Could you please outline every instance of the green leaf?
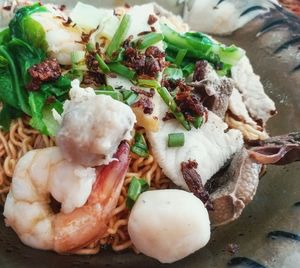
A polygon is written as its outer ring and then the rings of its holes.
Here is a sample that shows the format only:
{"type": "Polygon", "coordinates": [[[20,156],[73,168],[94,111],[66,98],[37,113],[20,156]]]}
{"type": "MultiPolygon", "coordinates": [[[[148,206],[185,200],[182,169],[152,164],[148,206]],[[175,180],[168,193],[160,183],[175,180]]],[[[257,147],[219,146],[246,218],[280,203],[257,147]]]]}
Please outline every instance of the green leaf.
{"type": "Polygon", "coordinates": [[[41,24],[36,21],[27,15],[21,22],[22,32],[23,30],[23,36],[20,36],[23,40],[28,42],[34,46],[36,48],[40,48],[45,51],[47,51],[48,45],[47,41],[46,40],[46,34],[41,24]]]}
{"type": "Polygon", "coordinates": [[[36,129],[41,133],[47,135],[54,136],[56,133],[58,128],[58,124],[53,117],[52,113],[52,109],[55,109],[58,113],[62,113],[63,109],[62,107],[62,103],[61,103],[56,100],[52,103],[50,104],[46,104],[46,101],[47,97],[38,92],[30,92],[29,95],[29,104],[31,109],[32,115],[30,122],[31,127],[32,127],[36,129]]]}
{"type": "Polygon", "coordinates": [[[29,104],[31,109],[32,117],[30,121],[31,128],[32,127],[36,129],[43,134],[47,135],[49,134],[46,126],[43,120],[43,114],[42,112],[45,105],[46,97],[36,92],[30,92],[29,95],[29,104]]]}
{"type": "Polygon", "coordinates": [[[178,53],[182,48],[187,50],[186,56],[195,60],[203,59],[208,61],[216,65],[222,63],[226,64],[235,65],[245,53],[244,50],[233,45],[228,47],[222,44],[217,43],[206,35],[199,32],[195,32],[179,33],[175,31],[165,24],[161,24],[161,28],[164,35],[164,40],[167,44],[168,51],[172,51],[178,53]]]}
{"type": "Polygon", "coordinates": [[[4,28],[0,33],[0,45],[4,45],[8,43],[11,39],[10,29],[8,28],[4,28]]]}
{"type": "Polygon", "coordinates": [[[54,108],[60,115],[63,111],[63,105],[61,102],[57,101],[54,102],[54,103],[47,105],[45,105],[42,111],[43,117],[43,121],[46,126],[48,132],[50,136],[55,136],[59,128],[59,123],[54,119],[52,111],[54,108]]]}
{"type": "Polygon", "coordinates": [[[17,96],[15,91],[14,91],[11,74],[10,73],[8,62],[3,56],[0,56],[0,101],[13,107],[18,109],[19,107],[17,96]]]}
{"type": "Polygon", "coordinates": [[[42,92],[47,96],[54,96],[58,99],[62,101],[64,101],[67,97],[67,95],[71,87],[71,81],[68,77],[64,76],[61,76],[57,81],[50,83],[43,84],[40,89],[40,92],[42,92]]]}
{"type": "Polygon", "coordinates": [[[16,118],[21,116],[22,112],[12,107],[7,104],[3,104],[3,107],[1,111],[0,112],[0,129],[1,127],[4,131],[8,131],[12,120],[16,118]]]}
{"type": "MultiPolygon", "coordinates": [[[[25,113],[29,115],[31,115],[29,105],[28,107],[27,95],[26,91],[22,88],[21,87],[19,79],[19,75],[17,71],[17,68],[11,55],[7,48],[4,46],[0,46],[0,55],[2,58],[2,65],[4,62],[3,57],[7,62],[8,66],[10,75],[11,82],[11,86],[7,89],[11,90],[10,94],[15,94],[17,107],[25,113]]],[[[3,80],[6,81],[6,86],[10,85],[7,80],[3,80]]],[[[5,96],[1,96],[2,99],[5,96]]],[[[1,83],[0,86],[1,88],[1,83]]]]}
{"type": "Polygon", "coordinates": [[[47,12],[47,8],[37,3],[30,6],[26,6],[19,9],[16,13],[14,17],[10,22],[9,25],[10,30],[13,37],[18,38],[33,45],[34,47],[39,48],[46,50],[47,44],[45,37],[45,32],[42,26],[36,21],[29,16],[32,14],[38,12],[47,12]]]}
{"type": "Polygon", "coordinates": [[[21,77],[20,76],[21,85],[25,87],[29,82],[30,81],[30,77],[28,73],[28,69],[35,64],[37,64],[41,62],[46,59],[46,54],[40,49],[35,48],[31,46],[27,43],[20,39],[14,38],[8,43],[8,48],[13,59],[15,64],[16,64],[20,73],[21,77]]]}

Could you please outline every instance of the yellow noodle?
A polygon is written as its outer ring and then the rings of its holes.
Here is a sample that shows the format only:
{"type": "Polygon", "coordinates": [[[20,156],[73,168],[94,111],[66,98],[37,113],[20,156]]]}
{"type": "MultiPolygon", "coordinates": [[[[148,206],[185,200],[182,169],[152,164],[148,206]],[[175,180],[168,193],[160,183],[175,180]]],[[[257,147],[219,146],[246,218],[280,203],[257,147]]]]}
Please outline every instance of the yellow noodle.
{"type": "MultiPolygon", "coordinates": [[[[139,253],[132,244],[127,229],[128,219],[130,212],[126,206],[126,200],[129,185],[133,176],[146,179],[152,189],[161,189],[170,188],[171,184],[170,180],[165,177],[151,153],[148,158],[143,158],[131,153],[131,160],[129,168],[125,178],[117,206],[112,212],[112,216],[108,224],[108,229],[105,235],[95,242],[83,249],[77,251],[76,254],[90,255],[99,253],[102,246],[110,246],[115,251],[122,251],[131,248],[134,252],[139,253]]],[[[53,146],[55,145],[54,139],[40,134],[29,126],[28,118],[19,118],[13,122],[7,134],[0,130],[0,204],[3,205],[11,183],[11,179],[17,162],[25,153],[31,150],[53,146]]]]}

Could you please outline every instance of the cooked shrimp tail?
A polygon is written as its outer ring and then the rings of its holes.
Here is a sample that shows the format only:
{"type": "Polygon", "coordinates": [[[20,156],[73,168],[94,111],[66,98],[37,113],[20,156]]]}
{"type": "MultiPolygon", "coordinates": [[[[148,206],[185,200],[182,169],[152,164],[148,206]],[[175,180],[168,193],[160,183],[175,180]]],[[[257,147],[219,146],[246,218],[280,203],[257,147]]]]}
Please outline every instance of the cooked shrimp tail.
{"type": "Polygon", "coordinates": [[[117,203],[129,163],[129,146],[127,142],[122,142],[117,151],[114,157],[116,159],[108,165],[99,167],[97,171],[97,178],[95,182],[90,196],[85,206],[79,208],[68,214],[61,214],[55,221],[55,227],[54,250],[63,253],[71,253],[102,237],[105,233],[108,227],[107,224],[110,218],[111,214],[117,203]]]}

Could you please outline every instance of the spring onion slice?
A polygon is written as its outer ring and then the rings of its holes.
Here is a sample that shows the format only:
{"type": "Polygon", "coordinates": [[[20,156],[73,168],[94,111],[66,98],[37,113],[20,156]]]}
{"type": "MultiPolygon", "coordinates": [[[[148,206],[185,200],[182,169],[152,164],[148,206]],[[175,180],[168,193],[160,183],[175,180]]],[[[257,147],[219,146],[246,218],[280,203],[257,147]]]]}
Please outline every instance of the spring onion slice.
{"type": "Polygon", "coordinates": [[[133,176],[130,183],[128,190],[128,196],[127,194],[126,204],[127,208],[131,209],[141,193],[147,191],[149,188],[149,186],[146,180],[137,178],[138,177],[133,176]]]}
{"type": "Polygon", "coordinates": [[[183,72],[182,70],[178,68],[169,67],[165,69],[163,74],[166,79],[176,80],[180,80],[183,79],[183,72]]]}
{"type": "Polygon", "coordinates": [[[127,67],[118,62],[116,62],[108,64],[108,66],[112,72],[113,72],[120,75],[121,76],[126,78],[130,80],[132,80],[134,79],[136,74],[135,71],[131,70],[127,67]]]}
{"type": "Polygon", "coordinates": [[[89,52],[93,52],[95,50],[95,46],[91,43],[88,43],[86,46],[86,50],[89,52]]]}
{"type": "Polygon", "coordinates": [[[142,134],[138,132],[135,136],[134,138],[135,142],[131,147],[131,151],[137,155],[141,157],[145,158],[149,156],[149,153],[148,146],[143,135],[142,134]]]}
{"type": "Polygon", "coordinates": [[[163,34],[154,32],[147,34],[140,38],[137,42],[137,48],[142,50],[147,48],[163,40],[164,38],[163,34]]]}
{"type": "Polygon", "coordinates": [[[128,105],[130,106],[131,105],[135,102],[138,96],[137,94],[130,90],[123,90],[122,92],[123,98],[123,102],[128,105]]]}
{"type": "Polygon", "coordinates": [[[97,55],[95,57],[99,65],[99,68],[104,72],[102,73],[106,74],[110,72],[110,69],[103,59],[101,58],[99,54],[95,54],[97,55]]]}
{"type": "Polygon", "coordinates": [[[184,133],[172,133],[168,134],[168,147],[181,147],[183,146],[185,142],[185,138],[184,133]]]}
{"type": "Polygon", "coordinates": [[[85,51],[75,51],[71,53],[71,61],[73,65],[76,64],[77,64],[85,60],[85,51]]]}
{"type": "Polygon", "coordinates": [[[145,79],[138,79],[137,82],[138,85],[142,87],[154,88],[155,89],[161,86],[159,82],[157,80],[145,79]]]}
{"type": "Polygon", "coordinates": [[[183,68],[182,67],[183,76],[186,77],[190,76],[195,70],[195,64],[193,63],[191,63],[187,65],[183,68]]]}
{"type": "Polygon", "coordinates": [[[130,106],[134,103],[137,98],[137,95],[134,93],[132,93],[129,97],[124,100],[124,103],[130,106]]]}
{"type": "Polygon", "coordinates": [[[193,125],[196,129],[199,129],[203,123],[204,120],[202,116],[199,116],[195,118],[194,119],[192,123],[193,125]]]}
{"type": "Polygon", "coordinates": [[[161,97],[168,106],[171,111],[179,123],[187,130],[191,130],[191,127],[189,123],[185,118],[183,114],[184,113],[178,112],[178,108],[175,101],[174,100],[167,89],[164,87],[159,87],[161,88],[157,88],[157,90],[161,97]]]}
{"type": "Polygon", "coordinates": [[[179,49],[179,50],[176,56],[175,60],[175,64],[178,66],[180,66],[181,65],[183,60],[187,53],[187,49],[179,49]]]}
{"type": "Polygon", "coordinates": [[[125,39],[127,33],[130,26],[131,19],[130,15],[126,14],[125,14],[122,19],[117,30],[108,46],[106,51],[106,55],[110,58],[112,58],[114,52],[118,50],[125,39]]]}
{"type": "Polygon", "coordinates": [[[111,97],[116,100],[121,101],[123,100],[122,95],[121,93],[117,91],[105,90],[95,90],[96,95],[107,95],[111,97]]]}

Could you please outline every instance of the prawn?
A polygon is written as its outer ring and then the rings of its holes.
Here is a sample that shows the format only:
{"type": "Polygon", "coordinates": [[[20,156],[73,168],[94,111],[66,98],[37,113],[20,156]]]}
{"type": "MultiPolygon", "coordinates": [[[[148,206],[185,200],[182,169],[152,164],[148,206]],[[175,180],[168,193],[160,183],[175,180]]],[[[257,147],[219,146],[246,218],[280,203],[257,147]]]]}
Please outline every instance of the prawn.
{"type": "Polygon", "coordinates": [[[110,164],[93,169],[84,167],[65,160],[57,147],[53,147],[31,151],[23,156],[19,161],[15,170],[10,191],[5,204],[4,213],[6,224],[14,229],[23,243],[35,248],[47,250],[53,250],[59,253],[72,253],[99,239],[105,234],[108,227],[108,222],[117,203],[129,163],[129,144],[123,141],[114,156],[114,160],[110,164]],[[55,214],[50,205],[50,194],[61,203],[61,211],[55,214]],[[83,198],[81,193],[87,194],[87,198],[83,198]]]}

